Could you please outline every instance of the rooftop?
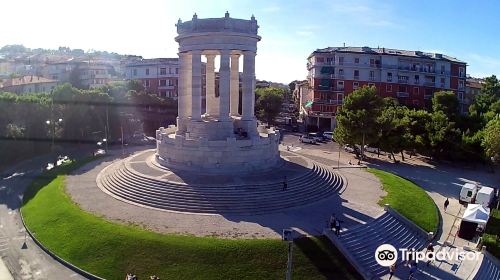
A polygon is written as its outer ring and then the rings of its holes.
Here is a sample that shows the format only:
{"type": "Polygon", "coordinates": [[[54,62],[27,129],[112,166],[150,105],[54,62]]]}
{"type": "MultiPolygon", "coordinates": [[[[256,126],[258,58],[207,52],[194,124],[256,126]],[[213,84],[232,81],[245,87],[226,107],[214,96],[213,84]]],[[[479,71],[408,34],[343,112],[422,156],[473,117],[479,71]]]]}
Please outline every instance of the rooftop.
{"type": "Polygon", "coordinates": [[[57,83],[57,81],[56,80],[48,79],[43,77],[31,75],[26,75],[28,76],[24,76],[16,78],[9,79],[5,81],[4,80],[3,87],[14,86],[43,83],[57,83]]]}
{"type": "Polygon", "coordinates": [[[465,64],[465,62],[453,57],[443,54],[418,51],[401,50],[397,49],[383,48],[359,47],[326,47],[328,48],[319,49],[315,50],[310,56],[320,53],[331,53],[335,52],[342,53],[360,53],[364,54],[385,55],[392,55],[403,56],[413,58],[419,58],[435,60],[440,60],[465,64]]]}
{"type": "Polygon", "coordinates": [[[151,59],[145,59],[134,61],[126,65],[126,67],[141,66],[154,66],[164,64],[178,64],[178,58],[155,58],[151,59]]]}
{"type": "Polygon", "coordinates": [[[252,15],[251,19],[249,20],[230,18],[228,11],[223,18],[211,18],[199,19],[196,13],[195,13],[190,21],[182,22],[180,18],[176,25],[178,34],[183,35],[193,33],[216,32],[230,32],[245,33],[250,34],[257,35],[258,26],[254,16],[252,15]]]}

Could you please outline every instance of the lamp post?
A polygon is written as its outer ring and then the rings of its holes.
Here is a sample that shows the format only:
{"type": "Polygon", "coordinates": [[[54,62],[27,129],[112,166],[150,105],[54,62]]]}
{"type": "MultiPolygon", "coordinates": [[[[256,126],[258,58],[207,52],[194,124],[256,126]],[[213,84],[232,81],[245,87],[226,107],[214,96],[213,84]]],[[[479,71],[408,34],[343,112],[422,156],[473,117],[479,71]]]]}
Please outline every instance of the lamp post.
{"type": "Polygon", "coordinates": [[[292,267],[293,247],[293,230],[291,229],[283,229],[282,236],[283,241],[286,241],[288,246],[287,270],[286,275],[286,280],[291,280],[292,274],[292,267]]]}

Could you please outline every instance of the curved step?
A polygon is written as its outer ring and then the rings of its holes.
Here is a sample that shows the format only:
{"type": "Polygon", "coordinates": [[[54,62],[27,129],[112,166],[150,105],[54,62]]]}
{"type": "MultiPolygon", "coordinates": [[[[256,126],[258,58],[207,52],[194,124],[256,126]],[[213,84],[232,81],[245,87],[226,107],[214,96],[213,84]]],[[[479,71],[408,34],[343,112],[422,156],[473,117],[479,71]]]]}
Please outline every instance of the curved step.
{"type": "Polygon", "coordinates": [[[288,181],[287,191],[282,191],[282,181],[273,181],[268,183],[252,184],[226,185],[221,186],[205,185],[195,186],[167,181],[143,175],[131,169],[125,164],[118,164],[109,168],[106,173],[99,177],[98,182],[100,186],[119,199],[155,208],[174,211],[201,213],[256,213],[261,214],[296,207],[315,202],[328,197],[338,192],[343,186],[342,178],[321,165],[315,164],[309,171],[288,181]]]}

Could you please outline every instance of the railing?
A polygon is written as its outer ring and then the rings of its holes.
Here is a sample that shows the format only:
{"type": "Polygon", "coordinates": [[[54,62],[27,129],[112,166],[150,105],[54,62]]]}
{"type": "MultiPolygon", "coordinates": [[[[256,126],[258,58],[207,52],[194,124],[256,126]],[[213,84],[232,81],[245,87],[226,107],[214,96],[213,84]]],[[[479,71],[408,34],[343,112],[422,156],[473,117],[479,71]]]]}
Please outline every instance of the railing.
{"type": "Polygon", "coordinates": [[[355,80],[359,80],[359,76],[354,76],[353,79],[355,80]]]}
{"type": "Polygon", "coordinates": [[[425,81],[423,84],[426,86],[435,86],[435,82],[429,81],[425,81]]]}
{"type": "Polygon", "coordinates": [[[404,84],[408,84],[410,82],[407,80],[398,79],[398,83],[404,84]]]}

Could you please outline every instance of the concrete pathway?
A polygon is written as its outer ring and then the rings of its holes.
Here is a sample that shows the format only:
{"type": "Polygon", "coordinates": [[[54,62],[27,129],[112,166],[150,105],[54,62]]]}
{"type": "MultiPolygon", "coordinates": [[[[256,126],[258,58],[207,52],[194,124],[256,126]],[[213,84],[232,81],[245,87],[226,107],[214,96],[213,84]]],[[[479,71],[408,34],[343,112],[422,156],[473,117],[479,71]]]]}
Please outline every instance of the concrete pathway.
{"type": "Polygon", "coordinates": [[[276,213],[260,215],[204,215],[166,212],[149,209],[133,205],[117,200],[101,191],[97,186],[96,181],[97,174],[115,159],[107,158],[102,161],[91,163],[67,178],[67,191],[76,203],[83,209],[117,222],[137,224],[151,230],[163,233],[171,233],[190,234],[198,236],[213,236],[225,238],[281,238],[282,228],[294,228],[306,235],[320,235],[331,214],[335,213],[344,221],[343,226],[348,227],[367,222],[379,215],[383,209],[376,204],[383,193],[379,182],[373,175],[361,169],[347,170],[341,174],[349,181],[347,187],[340,196],[336,195],[313,204],[276,213]]]}

